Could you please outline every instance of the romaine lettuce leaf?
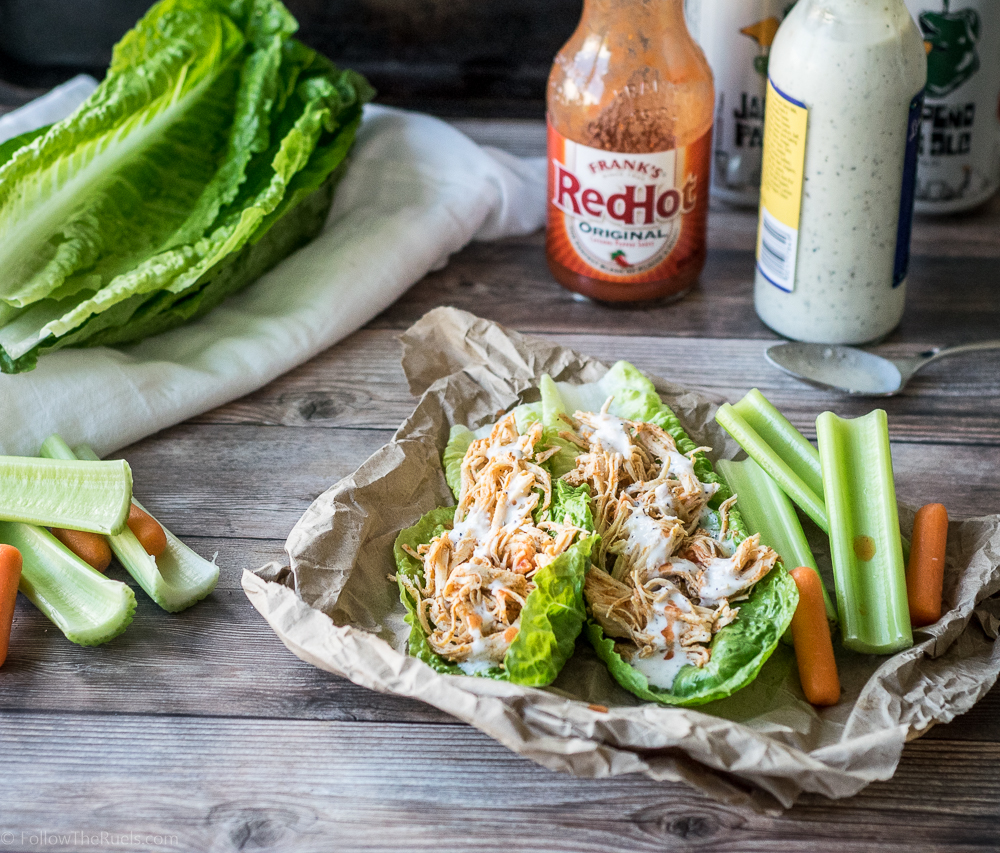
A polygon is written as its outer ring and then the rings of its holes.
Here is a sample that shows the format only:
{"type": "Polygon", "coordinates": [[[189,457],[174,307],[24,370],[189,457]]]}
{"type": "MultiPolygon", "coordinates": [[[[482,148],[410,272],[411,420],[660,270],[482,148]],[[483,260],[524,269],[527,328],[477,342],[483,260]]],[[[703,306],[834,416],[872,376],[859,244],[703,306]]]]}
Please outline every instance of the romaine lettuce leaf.
{"type": "Polygon", "coordinates": [[[794,612],[798,599],[797,588],[789,575],[778,566],[757,583],[748,601],[740,603],[739,617],[713,637],[710,661],[703,667],[688,665],[680,670],[670,692],[648,684],[646,676],[626,662],[614,649],[614,640],[606,636],[600,626],[591,619],[587,624],[587,637],[618,683],[640,698],[667,705],[693,706],[728,697],[752,681],[774,651],[794,612]]]}
{"type": "MultiPolygon", "coordinates": [[[[608,413],[627,420],[652,422],[661,427],[673,437],[679,450],[686,454],[698,447],[687,435],[676,416],[660,399],[652,382],[628,362],[618,361],[598,382],[579,384],[554,381],[545,374],[540,381],[545,427],[553,432],[562,428],[559,413],[571,415],[576,411],[599,412],[609,397],[614,397],[608,413]]],[[[715,509],[732,494],[724,480],[714,472],[710,462],[702,452],[693,457],[694,471],[702,482],[719,484],[719,490],[709,503],[715,509]]],[[[552,460],[553,471],[557,477],[573,468],[580,449],[556,436],[555,440],[563,448],[552,460]]]]}
{"type": "Polygon", "coordinates": [[[536,587],[528,596],[522,610],[520,631],[508,650],[503,664],[510,681],[522,685],[540,687],[551,683],[571,656],[585,619],[583,592],[584,578],[590,562],[590,554],[597,537],[592,536],[581,540],[533,576],[536,587]]]}
{"type": "MultiPolygon", "coordinates": [[[[555,480],[552,484],[552,497],[550,506],[544,512],[545,519],[573,525],[588,531],[594,531],[593,515],[591,510],[590,491],[588,486],[584,484],[576,488],[561,480],[555,480]]],[[[537,520],[543,520],[540,516],[537,520]]]]}
{"type": "Polygon", "coordinates": [[[460,500],[461,478],[461,466],[466,452],[475,439],[474,433],[463,425],[457,424],[451,427],[449,439],[442,456],[442,463],[445,474],[446,480],[456,501],[460,500]]]}

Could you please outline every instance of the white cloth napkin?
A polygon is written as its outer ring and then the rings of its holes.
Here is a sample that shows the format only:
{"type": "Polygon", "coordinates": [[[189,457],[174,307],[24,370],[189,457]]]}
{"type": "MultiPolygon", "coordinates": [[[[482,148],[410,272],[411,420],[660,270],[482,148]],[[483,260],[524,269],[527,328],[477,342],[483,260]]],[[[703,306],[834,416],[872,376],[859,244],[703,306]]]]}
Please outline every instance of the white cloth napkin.
{"type": "MultiPolygon", "coordinates": [[[[157,431],[253,391],[347,336],[387,307],[428,272],[445,264],[449,256],[469,242],[531,232],[543,225],[545,209],[545,158],[522,159],[475,143],[447,124],[429,116],[369,105],[346,174],[337,189],[333,208],[322,234],[256,282],[194,323],[123,348],[65,349],[40,358],[36,371],[0,378],[0,452],[11,455],[35,455],[45,437],[57,431],[70,444],[87,442],[102,456],[157,431]]],[[[62,118],[89,94],[90,87],[76,80],[0,120],[0,139],[6,126],[11,136],[62,118]]]]}

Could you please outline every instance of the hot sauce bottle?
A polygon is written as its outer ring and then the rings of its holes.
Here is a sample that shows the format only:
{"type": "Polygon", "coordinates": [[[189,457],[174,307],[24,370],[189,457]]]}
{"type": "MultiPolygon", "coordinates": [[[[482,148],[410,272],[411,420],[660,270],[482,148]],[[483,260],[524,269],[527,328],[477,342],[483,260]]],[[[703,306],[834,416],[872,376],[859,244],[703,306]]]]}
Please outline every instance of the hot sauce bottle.
{"type": "Polygon", "coordinates": [[[714,92],[711,72],[703,53],[687,31],[682,0],[586,0],[579,27],[556,57],[548,82],[548,193],[547,260],[554,277],[566,288],[602,302],[629,302],[681,296],[693,286],[705,262],[714,92]]]}

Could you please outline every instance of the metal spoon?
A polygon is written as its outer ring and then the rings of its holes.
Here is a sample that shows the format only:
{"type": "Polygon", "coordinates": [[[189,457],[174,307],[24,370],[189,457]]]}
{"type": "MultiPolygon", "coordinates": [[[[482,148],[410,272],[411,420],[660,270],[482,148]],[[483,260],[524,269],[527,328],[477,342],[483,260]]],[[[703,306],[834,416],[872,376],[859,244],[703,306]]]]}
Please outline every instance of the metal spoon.
{"type": "Polygon", "coordinates": [[[914,375],[929,363],[953,355],[975,351],[1000,349],[1000,340],[991,340],[933,349],[911,357],[890,359],[852,347],[792,342],[774,345],[767,349],[765,356],[772,365],[791,375],[816,387],[865,396],[892,396],[900,392],[914,375]]]}

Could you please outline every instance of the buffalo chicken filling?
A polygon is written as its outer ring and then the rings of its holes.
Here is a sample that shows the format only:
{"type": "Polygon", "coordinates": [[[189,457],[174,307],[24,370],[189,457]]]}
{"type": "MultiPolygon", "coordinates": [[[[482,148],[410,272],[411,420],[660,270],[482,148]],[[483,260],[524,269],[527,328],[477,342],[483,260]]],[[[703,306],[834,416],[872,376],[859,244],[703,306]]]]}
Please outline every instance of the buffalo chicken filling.
{"type": "Polygon", "coordinates": [[[709,661],[712,636],[736,619],[740,607],[733,605],[747,597],[751,588],[771,570],[778,558],[773,550],[760,544],[756,534],[735,545],[729,526],[729,512],[737,498],[725,500],[715,514],[708,506],[719,486],[698,480],[692,459],[701,448],[682,454],[670,434],[655,424],[620,419],[608,413],[609,399],[600,413],[576,412],[559,435],[583,451],[576,459],[576,468],[563,478],[571,485],[588,484],[594,500],[596,530],[602,539],[585,582],[585,597],[591,614],[608,636],[617,639],[616,650],[656,686],[670,690],[678,671],[687,663],[702,667],[709,661]]]}
{"type": "Polygon", "coordinates": [[[541,446],[542,426],[536,423],[520,435],[512,414],[498,422],[488,437],[474,441],[464,456],[461,468],[461,487],[453,528],[414,550],[404,545],[409,554],[423,563],[423,585],[399,576],[416,604],[416,612],[431,648],[445,659],[456,662],[468,675],[501,665],[509,647],[519,633],[521,612],[534,587],[534,575],[570,548],[584,531],[571,525],[544,520],[535,521],[552,503],[552,476],[541,466],[560,448],[541,446]]]}

